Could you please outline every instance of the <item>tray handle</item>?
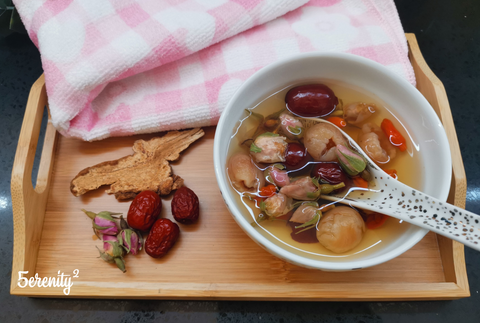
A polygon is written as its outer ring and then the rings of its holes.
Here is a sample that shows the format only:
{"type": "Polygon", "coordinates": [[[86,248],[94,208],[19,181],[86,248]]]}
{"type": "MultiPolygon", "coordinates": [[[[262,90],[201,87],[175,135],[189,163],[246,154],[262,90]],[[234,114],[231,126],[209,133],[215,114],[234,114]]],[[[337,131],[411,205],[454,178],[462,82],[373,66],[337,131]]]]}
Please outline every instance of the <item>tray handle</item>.
{"type": "Polygon", "coordinates": [[[32,170],[41,127],[42,117],[47,104],[47,98],[44,75],[41,75],[31,88],[22,125],[12,171],[11,186],[14,229],[14,242],[11,292],[16,286],[19,271],[28,271],[27,277],[34,274],[43,225],[46,205],[49,191],[50,179],[53,166],[56,137],[56,131],[49,118],[46,130],[35,189],[32,185],[32,170]]]}
{"type": "MultiPolygon", "coordinates": [[[[465,208],[467,185],[465,172],[463,162],[453,119],[446,92],[442,83],[438,78],[431,70],[424,59],[414,34],[407,33],[406,36],[409,47],[409,57],[416,75],[418,90],[422,93],[432,106],[443,123],[449,142],[452,158],[452,180],[449,195],[447,201],[461,208],[465,208]]],[[[437,235],[438,244],[441,255],[446,280],[454,282],[465,291],[469,291],[469,286],[466,274],[466,270],[464,254],[464,246],[460,243],[451,240],[445,237],[437,235]]]]}

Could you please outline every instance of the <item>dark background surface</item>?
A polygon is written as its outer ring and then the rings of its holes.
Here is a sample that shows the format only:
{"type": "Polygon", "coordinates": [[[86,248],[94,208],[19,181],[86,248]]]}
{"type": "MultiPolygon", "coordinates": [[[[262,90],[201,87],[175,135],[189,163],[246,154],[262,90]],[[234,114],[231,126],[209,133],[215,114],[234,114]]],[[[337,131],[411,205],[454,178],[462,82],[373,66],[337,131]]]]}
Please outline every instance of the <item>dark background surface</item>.
{"type": "MultiPolygon", "coordinates": [[[[295,302],[161,301],[80,300],[68,299],[33,299],[9,295],[13,239],[13,228],[10,189],[10,178],[16,147],[30,87],[42,72],[40,59],[38,51],[26,36],[14,35],[0,41],[0,252],[0,322],[154,322],[158,321],[173,322],[307,322],[320,321],[353,322],[480,322],[480,254],[466,247],[466,261],[471,293],[471,298],[453,301],[417,302],[302,303],[295,302]]],[[[467,210],[480,214],[480,72],[480,0],[461,1],[399,0],[396,3],[405,32],[415,33],[424,57],[433,71],[445,85],[457,130],[468,181],[467,210]]]]}

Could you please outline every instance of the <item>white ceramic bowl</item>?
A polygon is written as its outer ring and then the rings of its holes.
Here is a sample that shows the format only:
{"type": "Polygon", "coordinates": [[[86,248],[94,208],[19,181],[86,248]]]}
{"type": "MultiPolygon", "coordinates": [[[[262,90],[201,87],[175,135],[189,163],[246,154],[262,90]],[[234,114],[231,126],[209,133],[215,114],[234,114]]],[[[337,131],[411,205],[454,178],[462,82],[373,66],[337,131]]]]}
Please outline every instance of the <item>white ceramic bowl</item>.
{"type": "Polygon", "coordinates": [[[412,226],[392,242],[383,244],[377,251],[356,258],[350,261],[329,261],[324,258],[312,259],[291,252],[280,243],[274,243],[266,238],[252,226],[243,214],[244,206],[238,204],[232,194],[226,173],[227,151],[234,128],[244,115],[244,109],[253,107],[270,95],[286,87],[313,79],[326,79],[340,81],[363,89],[375,95],[393,109],[396,116],[406,127],[420,150],[422,168],[421,172],[423,185],[418,189],[441,200],[446,200],[450,186],[452,165],[448,141],[442,124],[431,106],[417,89],[380,64],[362,57],[349,54],[329,53],[305,53],[274,63],[258,71],[245,82],[231,99],[221,117],[217,126],[214,144],[214,165],[218,184],[225,202],[235,220],[248,235],[261,246],[276,256],[290,262],[304,267],[335,271],[341,271],[364,268],[382,263],[398,256],[409,249],[422,239],[428,231],[417,227],[412,226]]]}

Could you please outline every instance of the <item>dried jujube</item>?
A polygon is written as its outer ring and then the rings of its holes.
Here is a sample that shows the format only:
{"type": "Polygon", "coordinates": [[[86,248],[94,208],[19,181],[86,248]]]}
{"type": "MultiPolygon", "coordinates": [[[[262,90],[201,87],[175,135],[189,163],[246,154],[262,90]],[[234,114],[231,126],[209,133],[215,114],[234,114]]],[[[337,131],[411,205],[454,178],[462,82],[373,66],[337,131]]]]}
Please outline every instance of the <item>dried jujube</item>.
{"type": "Polygon", "coordinates": [[[151,191],[143,191],[137,195],[131,204],[128,212],[127,219],[128,224],[131,228],[142,231],[148,231],[152,226],[157,219],[160,214],[162,206],[162,202],[159,196],[155,192],[151,191]]]}
{"type": "Polygon", "coordinates": [[[176,221],[183,224],[191,224],[197,221],[199,217],[199,200],[196,194],[190,189],[184,186],[178,189],[175,193],[171,203],[171,207],[172,213],[176,221]]]}
{"type": "Polygon", "coordinates": [[[288,91],[285,98],[288,110],[297,115],[303,117],[322,117],[327,115],[334,111],[338,103],[338,99],[333,92],[328,86],[321,84],[311,84],[294,87],[288,91]]]}
{"type": "Polygon", "coordinates": [[[178,225],[170,220],[162,218],[157,220],[152,227],[145,242],[145,250],[147,254],[154,258],[160,258],[166,255],[173,246],[178,239],[180,231],[178,225]]]}

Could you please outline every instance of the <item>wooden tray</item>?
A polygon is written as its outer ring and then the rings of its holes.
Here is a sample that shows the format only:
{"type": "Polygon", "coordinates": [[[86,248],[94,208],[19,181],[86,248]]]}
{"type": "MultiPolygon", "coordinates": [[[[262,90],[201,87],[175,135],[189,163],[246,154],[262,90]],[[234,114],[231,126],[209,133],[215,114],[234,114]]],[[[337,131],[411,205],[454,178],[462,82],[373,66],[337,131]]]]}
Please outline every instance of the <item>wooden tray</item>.
{"type": "MultiPolygon", "coordinates": [[[[127,212],[129,203],[120,203],[101,190],[76,198],[69,191],[70,180],[84,167],[130,154],[133,142],[140,138],[149,138],[154,135],[114,138],[90,143],[58,136],[50,122],[47,127],[35,190],[31,183],[31,175],[43,112],[47,102],[44,80],[41,76],[31,90],[21,131],[13,169],[11,185],[14,222],[14,251],[12,272],[11,293],[15,295],[42,297],[64,297],[62,288],[18,287],[18,271],[28,271],[30,278],[35,272],[40,277],[57,277],[58,271],[71,275],[74,269],[79,269],[79,278],[74,278],[69,297],[100,298],[212,299],[259,300],[356,300],[413,300],[462,298],[470,295],[465,265],[463,245],[430,233],[412,249],[397,258],[378,266],[357,271],[338,273],[305,269],[285,262],[271,255],[258,246],[240,229],[226,209],[215,181],[212,156],[215,127],[205,128],[206,136],[188,149],[173,167],[175,173],[185,178],[185,183],[198,194],[201,202],[201,221],[194,226],[181,226],[181,238],[166,258],[156,260],[143,253],[135,257],[130,255],[126,257],[127,273],[123,274],[117,269],[99,259],[95,246],[101,247],[101,242],[92,238],[91,222],[79,209],[84,208],[96,211],[105,210],[127,212]]],[[[417,77],[418,87],[434,108],[443,122],[449,138],[453,161],[453,177],[449,202],[464,208],[466,192],[466,180],[455,130],[444,87],[431,71],[423,59],[414,35],[407,34],[410,50],[410,57],[417,77]]],[[[170,196],[164,201],[163,216],[170,219],[170,196]]]]}

